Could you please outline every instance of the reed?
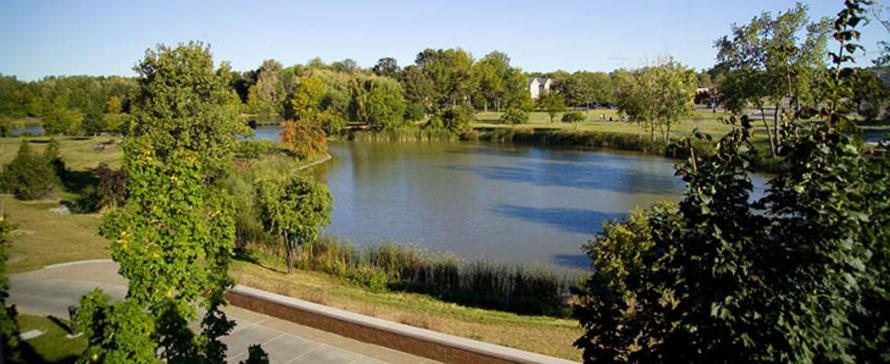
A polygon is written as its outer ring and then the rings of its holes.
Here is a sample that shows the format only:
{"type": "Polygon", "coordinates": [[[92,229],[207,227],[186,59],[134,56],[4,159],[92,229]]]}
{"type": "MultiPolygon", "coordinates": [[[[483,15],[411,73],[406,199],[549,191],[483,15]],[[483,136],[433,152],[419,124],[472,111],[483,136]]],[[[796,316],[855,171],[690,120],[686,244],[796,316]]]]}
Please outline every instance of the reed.
{"type": "Polygon", "coordinates": [[[496,309],[518,313],[568,317],[570,309],[567,304],[570,288],[576,285],[581,277],[580,273],[557,272],[555,268],[544,266],[509,265],[485,260],[467,260],[450,253],[434,252],[412,245],[404,245],[388,242],[359,247],[345,241],[325,237],[305,248],[298,266],[304,269],[319,271],[345,278],[368,287],[373,290],[399,290],[428,294],[444,300],[468,306],[496,309]]]}

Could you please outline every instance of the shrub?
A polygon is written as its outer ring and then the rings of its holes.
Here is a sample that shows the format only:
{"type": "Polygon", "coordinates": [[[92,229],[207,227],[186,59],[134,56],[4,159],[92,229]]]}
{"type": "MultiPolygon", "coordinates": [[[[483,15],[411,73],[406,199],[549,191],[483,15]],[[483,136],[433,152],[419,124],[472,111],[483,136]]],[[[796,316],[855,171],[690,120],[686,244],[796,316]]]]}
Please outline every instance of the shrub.
{"type": "Polygon", "coordinates": [[[577,122],[584,121],[586,118],[585,114],[581,112],[577,111],[571,111],[573,112],[568,112],[562,115],[562,119],[560,119],[564,122],[577,122]]]}
{"type": "Polygon", "coordinates": [[[122,207],[127,199],[127,194],[126,187],[129,180],[129,176],[125,169],[111,169],[106,163],[101,163],[96,168],[91,171],[94,176],[98,179],[99,183],[97,188],[100,198],[99,207],[122,207]]]}
{"type": "Polygon", "coordinates": [[[528,122],[529,117],[529,113],[527,111],[520,108],[510,108],[503,113],[501,118],[504,123],[512,125],[525,123],[528,122]]]}
{"type": "Polygon", "coordinates": [[[239,140],[236,144],[236,156],[240,159],[259,159],[275,152],[281,148],[281,144],[270,140],[239,140]]]}
{"type": "Polygon", "coordinates": [[[71,211],[75,213],[91,213],[99,211],[102,207],[101,203],[103,198],[101,191],[95,185],[89,185],[82,189],[77,198],[71,203],[66,203],[71,211]]]}
{"type": "Polygon", "coordinates": [[[405,120],[413,121],[417,121],[422,120],[425,115],[426,109],[421,103],[415,102],[414,103],[410,103],[406,105],[404,117],[405,120]]]}
{"type": "Polygon", "coordinates": [[[462,133],[468,131],[471,127],[471,123],[475,121],[475,111],[471,105],[461,104],[441,112],[439,118],[441,121],[441,126],[457,133],[462,133]]]}
{"type": "Polygon", "coordinates": [[[14,194],[18,199],[29,200],[44,198],[50,196],[56,189],[60,182],[59,178],[50,162],[42,156],[36,155],[32,152],[28,142],[23,140],[19,149],[16,155],[10,164],[6,166],[2,176],[2,182],[4,190],[14,194]]]}
{"type": "Polygon", "coordinates": [[[325,132],[317,125],[313,123],[304,121],[287,121],[282,124],[282,129],[280,135],[281,142],[286,147],[295,155],[300,158],[309,158],[326,150],[326,139],[325,132]]]}
{"type": "Polygon", "coordinates": [[[42,119],[45,132],[50,135],[57,135],[61,134],[66,135],[73,135],[80,132],[84,118],[83,114],[77,110],[61,108],[53,108],[42,119]]]}

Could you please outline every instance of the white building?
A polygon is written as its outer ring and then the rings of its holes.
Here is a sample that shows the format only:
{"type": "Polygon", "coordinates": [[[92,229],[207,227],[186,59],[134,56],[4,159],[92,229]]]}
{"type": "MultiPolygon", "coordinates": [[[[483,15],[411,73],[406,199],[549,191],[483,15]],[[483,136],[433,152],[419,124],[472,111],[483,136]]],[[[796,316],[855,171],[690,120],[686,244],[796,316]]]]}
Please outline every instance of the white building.
{"type": "Polygon", "coordinates": [[[528,80],[528,86],[530,94],[532,99],[537,99],[541,95],[549,91],[553,83],[553,79],[545,78],[533,77],[528,80]]]}

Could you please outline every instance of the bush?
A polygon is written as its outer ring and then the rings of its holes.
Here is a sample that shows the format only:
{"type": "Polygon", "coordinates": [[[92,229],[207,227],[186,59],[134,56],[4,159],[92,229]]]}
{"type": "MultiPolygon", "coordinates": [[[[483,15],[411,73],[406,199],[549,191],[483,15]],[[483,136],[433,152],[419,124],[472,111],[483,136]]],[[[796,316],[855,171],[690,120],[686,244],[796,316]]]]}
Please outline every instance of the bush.
{"type": "Polygon", "coordinates": [[[577,111],[571,111],[573,112],[568,112],[562,115],[562,119],[560,119],[564,122],[577,122],[584,121],[586,118],[585,114],[581,112],[577,111]]]}
{"type": "Polygon", "coordinates": [[[295,155],[300,158],[309,158],[319,153],[323,153],[326,149],[326,138],[324,130],[314,123],[303,121],[287,121],[282,124],[281,137],[282,144],[290,150],[295,155]]]}
{"type": "Polygon", "coordinates": [[[77,110],[73,109],[57,108],[53,108],[42,118],[43,124],[46,134],[51,135],[74,135],[80,133],[84,119],[84,115],[77,110]]]}
{"type": "Polygon", "coordinates": [[[453,131],[451,132],[462,133],[468,131],[471,127],[471,123],[475,121],[475,111],[471,105],[463,104],[451,108],[439,113],[439,118],[441,121],[441,126],[453,131]]]}
{"type": "Polygon", "coordinates": [[[406,120],[413,121],[417,121],[422,120],[425,115],[426,111],[424,106],[420,103],[414,102],[415,103],[410,103],[406,105],[405,113],[404,118],[406,120]]]}
{"type": "Polygon", "coordinates": [[[512,125],[526,123],[529,118],[529,113],[525,110],[518,108],[510,108],[503,113],[501,118],[504,123],[512,125]]]}
{"type": "Polygon", "coordinates": [[[50,196],[61,182],[52,165],[47,159],[42,156],[33,153],[27,141],[23,140],[19,149],[15,157],[5,168],[1,179],[4,190],[13,194],[19,199],[26,200],[30,200],[44,198],[50,196]]]}
{"type": "Polygon", "coordinates": [[[270,140],[239,140],[236,144],[236,156],[240,159],[259,159],[269,155],[281,149],[281,144],[270,140]]]}

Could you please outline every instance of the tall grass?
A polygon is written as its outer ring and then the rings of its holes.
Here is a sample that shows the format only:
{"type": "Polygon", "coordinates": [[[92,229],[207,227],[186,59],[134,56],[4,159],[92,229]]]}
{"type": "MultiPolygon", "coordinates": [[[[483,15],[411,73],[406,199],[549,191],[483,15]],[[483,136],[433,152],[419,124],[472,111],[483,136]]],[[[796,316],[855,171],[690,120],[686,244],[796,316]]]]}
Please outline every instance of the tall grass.
{"type": "Polygon", "coordinates": [[[655,154],[664,154],[667,145],[660,141],[652,141],[647,135],[639,135],[621,132],[592,131],[588,130],[544,129],[515,129],[500,128],[491,130],[481,130],[478,136],[479,140],[501,143],[512,143],[531,144],[545,146],[573,146],[593,148],[608,148],[637,151],[655,154]]]}
{"type": "Polygon", "coordinates": [[[329,238],[322,238],[317,242],[306,247],[297,265],[303,269],[320,271],[345,278],[367,286],[374,290],[400,290],[428,294],[447,301],[469,306],[503,310],[523,314],[536,314],[563,317],[568,316],[570,310],[567,303],[570,288],[580,282],[580,273],[557,272],[553,267],[510,265],[484,260],[466,260],[450,253],[433,252],[414,246],[386,242],[368,246],[358,247],[350,243],[329,238]]]}
{"type": "Polygon", "coordinates": [[[346,139],[356,141],[378,141],[401,142],[417,142],[440,141],[456,141],[460,139],[458,135],[446,129],[425,129],[414,127],[408,127],[391,130],[371,131],[355,131],[348,134],[346,139]]]}

